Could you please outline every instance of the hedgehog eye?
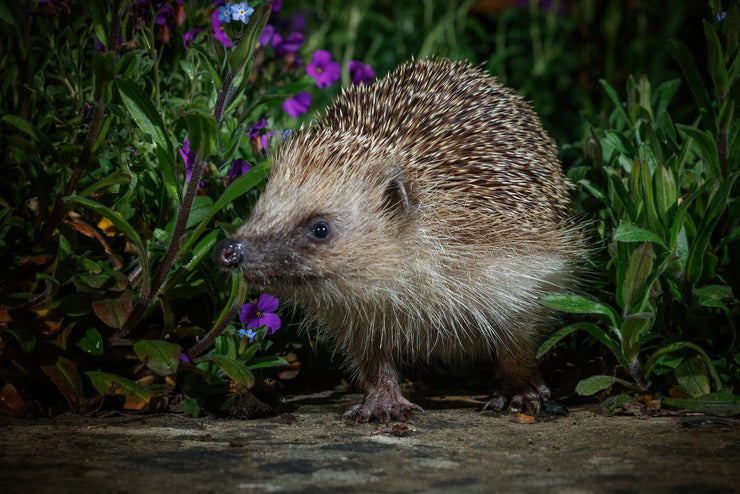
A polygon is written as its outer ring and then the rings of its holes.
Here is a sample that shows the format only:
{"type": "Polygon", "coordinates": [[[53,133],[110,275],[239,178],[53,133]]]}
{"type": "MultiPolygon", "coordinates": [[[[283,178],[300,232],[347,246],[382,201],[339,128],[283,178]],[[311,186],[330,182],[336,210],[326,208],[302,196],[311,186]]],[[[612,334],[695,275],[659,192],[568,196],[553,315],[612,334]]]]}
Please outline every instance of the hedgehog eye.
{"type": "Polygon", "coordinates": [[[313,224],[309,229],[310,235],[319,240],[324,240],[328,239],[331,234],[331,230],[328,224],[324,221],[320,221],[313,224]]]}

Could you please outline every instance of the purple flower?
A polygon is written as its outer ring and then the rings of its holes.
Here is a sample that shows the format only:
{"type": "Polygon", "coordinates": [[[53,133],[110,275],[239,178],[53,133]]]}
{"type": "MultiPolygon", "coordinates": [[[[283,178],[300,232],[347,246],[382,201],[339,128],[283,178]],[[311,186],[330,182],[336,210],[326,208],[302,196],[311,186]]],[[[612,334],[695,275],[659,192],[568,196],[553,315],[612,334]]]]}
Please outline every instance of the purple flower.
{"type": "Polygon", "coordinates": [[[278,308],[279,302],[277,298],[267,294],[262,294],[259,298],[256,304],[250,303],[244,304],[241,308],[240,320],[248,329],[251,328],[257,329],[264,326],[267,327],[267,335],[271,335],[279,329],[281,325],[280,317],[273,313],[278,308]]]}
{"type": "Polygon", "coordinates": [[[312,96],[308,93],[304,91],[291,98],[286,100],[283,104],[283,110],[293,118],[296,118],[306,112],[311,104],[312,100],[312,96]]]}
{"type": "MultiPolygon", "coordinates": [[[[274,135],[275,131],[269,131],[260,137],[261,148],[265,151],[265,155],[267,155],[267,151],[269,148],[272,138],[274,135]]],[[[287,139],[291,134],[293,130],[289,129],[285,131],[279,131],[281,136],[283,140],[287,139]]]]}
{"type": "Polygon", "coordinates": [[[195,153],[190,150],[189,143],[189,139],[185,139],[183,145],[183,149],[179,151],[184,161],[186,172],[186,183],[189,183],[192,173],[197,157],[195,153]]]}
{"type": "Polygon", "coordinates": [[[217,10],[212,13],[212,27],[215,34],[215,38],[221,42],[224,47],[228,48],[232,46],[232,44],[228,36],[225,31],[224,26],[224,22],[219,19],[219,11],[217,10]]]}
{"type": "Polygon", "coordinates": [[[339,63],[333,61],[330,52],[323,50],[317,50],[313,56],[312,63],[307,65],[306,69],[307,73],[315,79],[319,88],[326,88],[333,84],[340,76],[341,67],[339,63]]]}
{"type": "Polygon", "coordinates": [[[162,25],[166,24],[170,19],[174,17],[174,8],[170,5],[166,4],[162,6],[162,7],[157,14],[155,18],[155,24],[162,25]]]}
{"type": "Polygon", "coordinates": [[[272,40],[275,33],[275,30],[273,26],[268,24],[265,27],[258,40],[259,45],[263,46],[267,46],[272,40]]]}
{"type": "Polygon", "coordinates": [[[251,343],[257,335],[257,332],[252,329],[246,330],[244,329],[240,329],[238,333],[242,337],[246,337],[248,338],[251,343]]]}
{"type": "Polygon", "coordinates": [[[375,78],[375,72],[371,66],[358,61],[352,60],[348,62],[348,67],[351,80],[353,84],[358,85],[363,83],[368,84],[375,78]]]}
{"type": "Polygon", "coordinates": [[[203,31],[203,29],[197,28],[186,32],[183,36],[183,44],[186,50],[189,50],[189,46],[193,44],[198,34],[203,31]]]}
{"type": "Polygon", "coordinates": [[[272,41],[272,45],[278,57],[282,57],[289,53],[295,53],[304,43],[304,36],[299,32],[294,32],[284,39],[282,37],[279,33],[275,32],[272,41]]]}
{"type": "Polygon", "coordinates": [[[282,0],[272,0],[271,4],[272,8],[271,12],[274,13],[278,13],[281,9],[282,4],[282,0]]]}
{"type": "Polygon", "coordinates": [[[229,184],[233,182],[237,178],[245,174],[250,170],[250,166],[246,163],[244,159],[240,158],[232,161],[230,170],[227,176],[227,183],[229,184]]]}
{"type": "Polygon", "coordinates": [[[254,11],[254,9],[248,6],[247,2],[243,1],[238,4],[231,7],[231,12],[233,20],[238,20],[246,24],[254,11]]]}
{"type": "Polygon", "coordinates": [[[218,20],[229,24],[232,19],[231,5],[229,1],[226,5],[218,8],[218,20]]]}
{"type": "Polygon", "coordinates": [[[260,137],[260,143],[263,150],[265,150],[265,154],[267,154],[267,150],[269,146],[270,142],[271,139],[274,134],[274,131],[270,131],[260,137]]]}
{"type": "Polygon", "coordinates": [[[188,357],[185,353],[181,353],[180,356],[180,361],[181,361],[188,364],[190,363],[190,359],[188,357]]]}
{"type": "MultiPolygon", "coordinates": [[[[185,170],[186,172],[185,177],[186,183],[189,183],[192,175],[193,170],[197,160],[197,155],[190,149],[189,144],[189,139],[185,139],[183,145],[183,149],[179,151],[179,152],[183,159],[185,164],[185,170]]],[[[202,180],[199,184],[200,187],[205,187],[206,183],[202,180]]]]}
{"type": "Polygon", "coordinates": [[[251,127],[250,128],[248,132],[248,137],[251,138],[255,138],[259,136],[260,132],[260,130],[268,125],[268,123],[265,118],[260,120],[260,121],[251,127]]]}

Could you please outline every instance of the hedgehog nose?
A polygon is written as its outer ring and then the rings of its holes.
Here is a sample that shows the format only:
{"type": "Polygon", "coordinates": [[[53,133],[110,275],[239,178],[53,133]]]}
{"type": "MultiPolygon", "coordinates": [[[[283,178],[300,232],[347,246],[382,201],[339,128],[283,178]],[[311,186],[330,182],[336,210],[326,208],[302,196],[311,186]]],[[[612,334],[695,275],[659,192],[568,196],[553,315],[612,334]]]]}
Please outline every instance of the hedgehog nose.
{"type": "Polygon", "coordinates": [[[228,238],[219,242],[214,248],[213,255],[214,260],[219,263],[222,267],[227,268],[233,267],[241,263],[244,256],[244,244],[236,239],[228,238]]]}

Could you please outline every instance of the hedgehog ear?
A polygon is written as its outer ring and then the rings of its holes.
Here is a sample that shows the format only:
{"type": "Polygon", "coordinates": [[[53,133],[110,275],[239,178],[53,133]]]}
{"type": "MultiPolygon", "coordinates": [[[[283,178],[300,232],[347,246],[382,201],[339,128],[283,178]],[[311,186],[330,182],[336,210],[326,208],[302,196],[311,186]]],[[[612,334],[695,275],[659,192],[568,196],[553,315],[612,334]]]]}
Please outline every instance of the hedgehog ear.
{"type": "Polygon", "coordinates": [[[409,203],[409,199],[404,181],[404,175],[402,170],[398,169],[389,174],[392,178],[386,183],[386,187],[384,193],[384,197],[383,208],[393,213],[402,215],[407,213],[410,208],[409,203]]]}

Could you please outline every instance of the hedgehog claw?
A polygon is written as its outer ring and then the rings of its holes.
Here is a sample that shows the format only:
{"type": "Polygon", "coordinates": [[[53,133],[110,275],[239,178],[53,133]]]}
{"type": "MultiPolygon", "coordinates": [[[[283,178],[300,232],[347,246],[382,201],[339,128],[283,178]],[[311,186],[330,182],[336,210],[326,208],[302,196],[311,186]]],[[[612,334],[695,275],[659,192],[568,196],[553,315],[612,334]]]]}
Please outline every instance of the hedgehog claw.
{"type": "Polygon", "coordinates": [[[506,395],[499,391],[495,392],[483,408],[484,410],[489,408],[498,411],[506,411],[508,402],[508,411],[514,413],[524,413],[528,415],[535,416],[539,414],[542,401],[549,398],[550,394],[549,388],[545,384],[541,384],[535,387],[528,387],[520,389],[511,394],[506,395]]]}
{"type": "Polygon", "coordinates": [[[387,425],[392,421],[406,422],[412,419],[414,410],[424,413],[424,409],[402,397],[396,402],[385,402],[381,400],[366,400],[362,403],[353,406],[343,414],[343,419],[353,421],[355,425],[372,421],[377,420],[387,425]]]}

